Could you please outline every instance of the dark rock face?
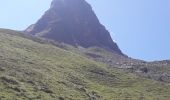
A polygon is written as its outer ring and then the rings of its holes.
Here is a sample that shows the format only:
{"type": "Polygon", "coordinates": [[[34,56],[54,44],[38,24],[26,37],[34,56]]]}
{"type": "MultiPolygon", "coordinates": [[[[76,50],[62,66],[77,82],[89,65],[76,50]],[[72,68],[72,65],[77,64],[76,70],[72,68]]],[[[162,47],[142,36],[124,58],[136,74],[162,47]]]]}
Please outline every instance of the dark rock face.
{"type": "Polygon", "coordinates": [[[42,17],[37,23],[32,25],[26,29],[26,32],[35,35],[55,40],[55,41],[62,42],[73,45],[74,46],[90,47],[95,46],[101,47],[115,52],[119,54],[123,55],[121,51],[118,47],[116,43],[113,42],[109,33],[105,28],[103,25],[101,25],[98,19],[92,9],[90,5],[84,0],[53,0],[53,1],[50,8],[42,17]]]}

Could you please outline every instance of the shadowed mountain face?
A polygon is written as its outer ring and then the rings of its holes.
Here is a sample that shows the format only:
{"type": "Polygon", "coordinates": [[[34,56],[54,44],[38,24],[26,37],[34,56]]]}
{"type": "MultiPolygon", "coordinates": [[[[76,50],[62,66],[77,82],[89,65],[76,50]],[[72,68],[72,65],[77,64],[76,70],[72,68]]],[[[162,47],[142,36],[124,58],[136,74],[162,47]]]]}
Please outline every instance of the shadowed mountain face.
{"type": "Polygon", "coordinates": [[[26,29],[26,32],[35,35],[55,40],[56,41],[65,43],[70,44],[74,46],[81,46],[86,48],[96,46],[110,50],[119,54],[123,55],[121,51],[118,47],[117,44],[113,42],[109,33],[105,28],[103,25],[101,25],[98,19],[92,9],[90,5],[84,0],[53,0],[53,1],[50,8],[42,17],[37,23],[32,25],[26,29]]]}

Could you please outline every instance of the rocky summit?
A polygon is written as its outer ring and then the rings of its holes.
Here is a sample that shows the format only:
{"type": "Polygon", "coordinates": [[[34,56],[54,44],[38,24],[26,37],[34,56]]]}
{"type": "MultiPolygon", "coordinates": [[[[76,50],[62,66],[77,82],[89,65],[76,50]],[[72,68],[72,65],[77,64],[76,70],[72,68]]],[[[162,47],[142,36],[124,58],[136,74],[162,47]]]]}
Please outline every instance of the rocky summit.
{"type": "Polygon", "coordinates": [[[111,38],[110,34],[105,28],[99,21],[92,9],[90,5],[84,0],[53,0],[51,6],[49,10],[45,12],[41,19],[40,19],[34,24],[28,27],[25,31],[26,32],[30,34],[50,39],[60,42],[73,45],[74,46],[81,46],[86,48],[91,47],[100,47],[119,54],[123,55],[121,51],[118,47],[116,43],[111,38]]]}

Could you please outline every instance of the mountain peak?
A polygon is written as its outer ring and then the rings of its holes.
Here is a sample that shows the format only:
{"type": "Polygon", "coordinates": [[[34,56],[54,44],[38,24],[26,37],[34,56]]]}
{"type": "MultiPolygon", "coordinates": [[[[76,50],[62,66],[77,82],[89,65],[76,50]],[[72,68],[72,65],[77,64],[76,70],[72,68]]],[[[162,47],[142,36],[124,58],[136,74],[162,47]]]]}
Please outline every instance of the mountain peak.
{"type": "Polygon", "coordinates": [[[86,48],[95,46],[104,48],[108,50],[110,50],[122,55],[122,53],[115,42],[112,41],[110,34],[105,28],[99,21],[97,17],[93,11],[90,5],[84,0],[53,0],[50,8],[42,17],[41,19],[37,21],[37,22],[26,29],[26,32],[34,35],[43,37],[55,40],[56,41],[66,43],[75,46],[81,46],[86,48]]]}
{"type": "MultiPolygon", "coordinates": [[[[85,0],[53,0],[51,4],[51,7],[58,7],[59,3],[61,5],[70,4],[68,5],[73,4],[80,3],[78,4],[82,3],[85,3],[85,0]]],[[[87,3],[86,2],[86,4],[87,4],[87,3]]]]}

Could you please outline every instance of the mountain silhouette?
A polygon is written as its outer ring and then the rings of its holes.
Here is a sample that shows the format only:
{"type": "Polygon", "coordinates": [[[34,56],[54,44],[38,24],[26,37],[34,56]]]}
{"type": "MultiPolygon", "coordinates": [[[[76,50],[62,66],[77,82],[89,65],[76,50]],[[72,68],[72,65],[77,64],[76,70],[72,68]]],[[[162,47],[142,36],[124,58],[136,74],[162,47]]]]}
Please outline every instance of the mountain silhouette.
{"type": "Polygon", "coordinates": [[[123,55],[123,54],[117,45],[112,39],[109,32],[106,29],[99,21],[92,9],[90,5],[84,0],[53,0],[50,9],[47,11],[45,13],[36,23],[28,27],[25,31],[30,34],[34,35],[51,39],[56,41],[61,42],[75,46],[81,46],[86,48],[96,46],[96,47],[100,47],[117,53],[123,55]]]}

